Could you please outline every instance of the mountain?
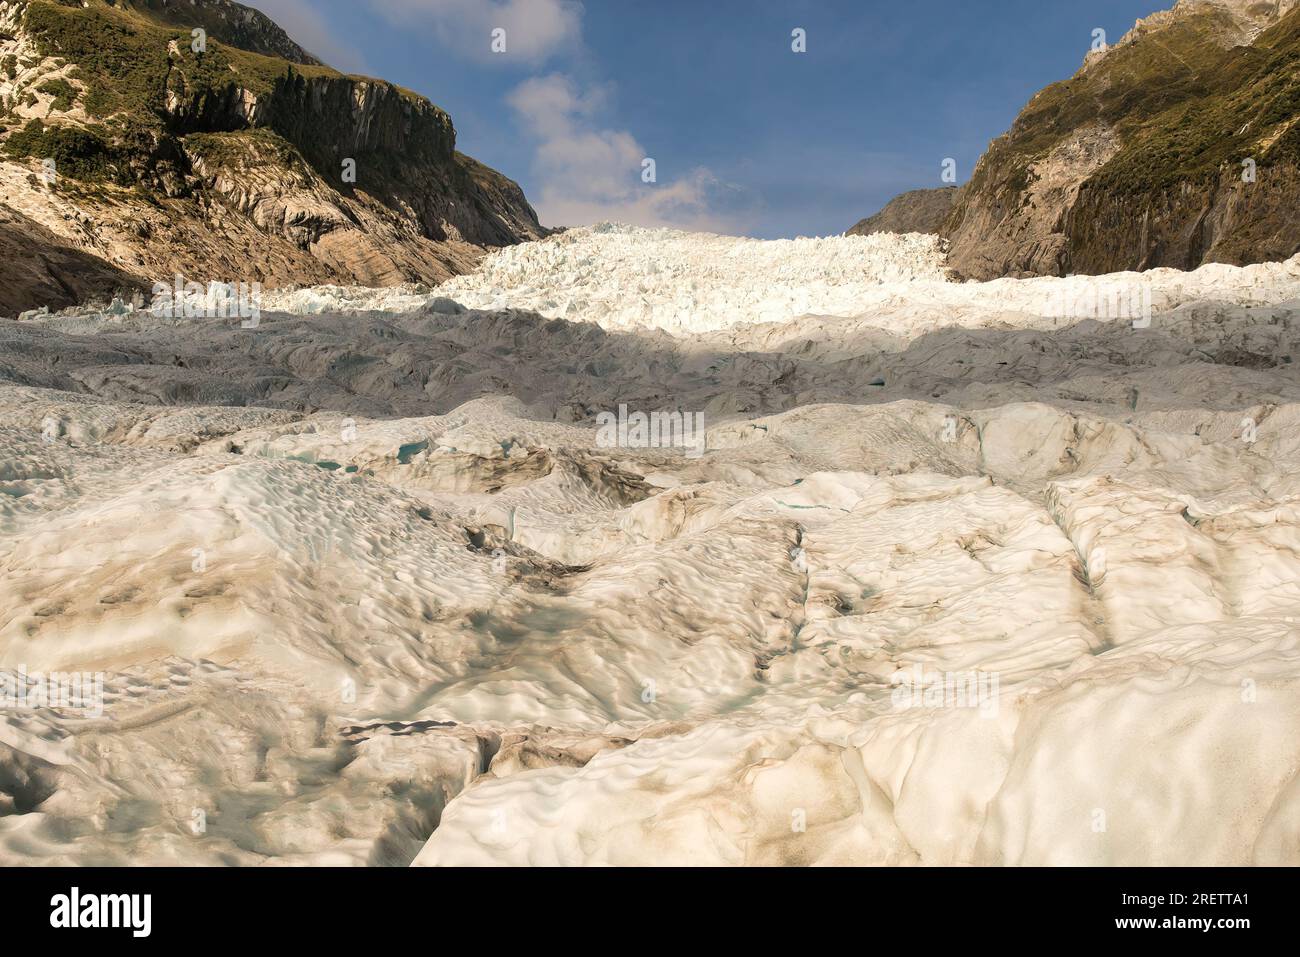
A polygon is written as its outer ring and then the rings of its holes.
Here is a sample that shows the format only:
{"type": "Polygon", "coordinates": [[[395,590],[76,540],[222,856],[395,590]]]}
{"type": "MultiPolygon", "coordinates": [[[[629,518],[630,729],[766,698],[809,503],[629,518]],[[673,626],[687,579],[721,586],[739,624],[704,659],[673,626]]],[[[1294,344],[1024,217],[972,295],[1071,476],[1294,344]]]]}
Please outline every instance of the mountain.
{"type": "Polygon", "coordinates": [[[846,231],[846,235],[869,235],[882,232],[897,233],[938,233],[951,210],[957,187],[948,186],[934,189],[921,189],[905,192],[892,200],[876,214],[862,220],[846,231]]]}
{"type": "Polygon", "coordinates": [[[1033,97],[1007,132],[989,146],[938,232],[951,242],[949,264],[957,275],[980,280],[999,276],[1089,274],[1165,266],[1188,269],[1209,261],[1240,264],[1287,259],[1300,247],[1300,0],[1181,0],[1172,8],[1139,21],[1119,42],[1089,54],[1073,78],[1049,86],[1033,97]]]}
{"type": "Polygon", "coordinates": [[[45,263],[35,272],[7,258],[0,266],[5,311],[47,304],[53,306],[184,275],[188,280],[257,281],[270,286],[328,282],[383,285],[407,281],[437,282],[473,267],[485,250],[546,235],[517,183],[457,151],[452,118],[424,97],[385,81],[338,73],[301,48],[264,14],[228,0],[86,0],[85,4],[44,0],[7,0],[0,10],[0,223],[33,222],[45,230],[34,234],[33,255],[45,263]],[[74,267],[76,254],[88,258],[94,269],[74,267]],[[55,163],[53,183],[44,175],[48,159],[55,163]]]}

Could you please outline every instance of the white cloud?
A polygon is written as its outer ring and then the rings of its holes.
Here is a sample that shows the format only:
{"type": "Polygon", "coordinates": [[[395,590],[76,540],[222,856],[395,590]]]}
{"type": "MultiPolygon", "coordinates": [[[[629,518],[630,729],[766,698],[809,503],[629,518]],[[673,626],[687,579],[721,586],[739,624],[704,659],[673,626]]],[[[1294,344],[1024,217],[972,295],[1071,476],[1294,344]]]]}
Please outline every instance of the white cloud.
{"type": "Polygon", "coordinates": [[[431,26],[444,47],[476,60],[498,60],[504,63],[522,61],[535,64],[557,54],[576,51],[581,47],[583,5],[573,0],[370,0],[380,13],[395,23],[431,26]],[[505,29],[506,49],[503,54],[492,53],[492,30],[505,29]]]}
{"type": "Polygon", "coordinates": [[[743,197],[738,188],[723,183],[703,167],[692,168],[668,182],[644,183],[641,178],[643,159],[655,158],[658,177],[671,172],[670,157],[654,157],[627,131],[601,127],[596,118],[609,97],[603,88],[579,89],[567,75],[553,74],[524,81],[509,95],[508,102],[537,143],[534,165],[541,193],[530,197],[543,222],[549,225],[580,225],[609,220],[644,226],[664,226],[729,233],[743,232],[743,197]]]}

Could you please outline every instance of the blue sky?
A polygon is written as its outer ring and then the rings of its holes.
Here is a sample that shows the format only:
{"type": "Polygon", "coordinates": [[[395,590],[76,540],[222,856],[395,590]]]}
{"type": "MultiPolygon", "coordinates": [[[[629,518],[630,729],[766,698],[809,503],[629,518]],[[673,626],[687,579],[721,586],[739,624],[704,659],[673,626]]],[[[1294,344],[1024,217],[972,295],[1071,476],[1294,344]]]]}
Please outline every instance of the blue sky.
{"type": "Polygon", "coordinates": [[[575,225],[605,219],[777,238],[838,233],[906,189],[939,185],[943,159],[954,158],[961,183],[991,139],[1004,131],[1034,91],[1077,70],[1099,27],[1116,41],[1136,19],[1172,5],[1173,0],[930,0],[886,3],[869,0],[408,0],[251,0],[308,48],[339,69],[381,77],[423,93],[452,115],[461,149],[519,181],[546,225],[575,225]],[[791,30],[806,30],[806,53],[792,52],[791,30]],[[505,52],[492,52],[492,30],[505,29],[505,52]],[[643,159],[654,159],[656,182],[642,182],[643,159]]]}

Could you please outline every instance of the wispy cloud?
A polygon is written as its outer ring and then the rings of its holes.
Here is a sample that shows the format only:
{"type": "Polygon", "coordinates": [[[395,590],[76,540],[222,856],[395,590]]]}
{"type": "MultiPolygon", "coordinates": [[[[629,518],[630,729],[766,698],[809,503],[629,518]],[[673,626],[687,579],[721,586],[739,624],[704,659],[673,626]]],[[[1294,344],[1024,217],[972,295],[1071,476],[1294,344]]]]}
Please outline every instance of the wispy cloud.
{"type": "Polygon", "coordinates": [[[582,45],[582,5],[572,0],[371,0],[373,6],[393,23],[431,27],[444,48],[471,59],[488,62],[537,64],[555,55],[577,51],[582,45]],[[505,31],[506,46],[503,54],[493,53],[491,46],[493,31],[499,28],[505,31]]]}
{"type": "Polygon", "coordinates": [[[540,193],[532,197],[543,221],[551,225],[580,225],[609,219],[643,226],[666,226],[720,232],[742,232],[753,211],[751,200],[737,187],[722,182],[706,168],[694,167],[672,177],[668,157],[653,157],[629,131],[604,127],[598,119],[610,99],[606,87],[579,88],[572,78],[559,73],[525,80],[507,98],[521,123],[537,142],[533,171],[540,182],[540,193]],[[668,181],[648,183],[642,181],[643,160],[655,158],[657,176],[669,173],[668,181]]]}

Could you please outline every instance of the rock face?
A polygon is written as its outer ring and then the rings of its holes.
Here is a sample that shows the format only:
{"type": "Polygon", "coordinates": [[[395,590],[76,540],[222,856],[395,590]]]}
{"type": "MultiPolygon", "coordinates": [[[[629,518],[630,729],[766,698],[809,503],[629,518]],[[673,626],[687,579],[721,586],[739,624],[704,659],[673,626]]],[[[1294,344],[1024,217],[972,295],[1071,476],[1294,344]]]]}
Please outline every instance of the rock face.
{"type": "Polygon", "coordinates": [[[892,200],[877,213],[862,220],[846,231],[846,235],[869,235],[882,232],[895,233],[919,233],[934,234],[938,233],[949,214],[957,191],[957,187],[942,187],[933,189],[919,189],[904,193],[892,200]]]}
{"type": "Polygon", "coordinates": [[[960,275],[980,280],[1009,275],[1065,275],[1168,266],[1187,269],[1206,262],[1243,263],[1288,259],[1300,244],[1300,71],[1300,6],[1296,1],[1182,0],[1173,9],[1144,19],[1117,44],[1089,54],[1075,77],[1037,93],[1006,134],[994,141],[957,199],[940,233],[951,240],[950,266],[960,275]]]}
{"type": "Polygon", "coordinates": [[[54,282],[69,287],[49,300],[50,286],[30,283],[10,263],[0,267],[8,312],[37,305],[63,306],[88,293],[106,295],[128,285],[119,273],[146,285],[182,274],[188,279],[259,282],[267,286],[336,282],[381,285],[410,281],[440,281],[472,267],[484,250],[546,235],[517,184],[457,151],[452,119],[425,98],[380,80],[342,75],[316,61],[264,15],[226,0],[178,3],[162,0],[70,7],[43,0],[0,1],[0,96],[4,111],[0,193],[7,218],[22,216],[47,228],[63,245],[102,262],[95,282],[54,282]],[[196,50],[193,29],[206,30],[204,49],[196,50]]]}
{"type": "Polygon", "coordinates": [[[261,11],[227,0],[136,0],[118,0],[113,5],[118,7],[139,10],[162,20],[205,29],[208,33],[218,35],[232,45],[248,51],[287,60],[295,63],[319,65],[320,61],[293,41],[286,32],[261,11]]]}
{"type": "Polygon", "coordinates": [[[0,285],[0,315],[15,315],[31,307],[33,301],[49,304],[86,301],[101,295],[107,290],[143,290],[143,284],[130,275],[95,256],[71,245],[50,230],[29,218],[0,205],[0,269],[4,272],[0,285]]]}

